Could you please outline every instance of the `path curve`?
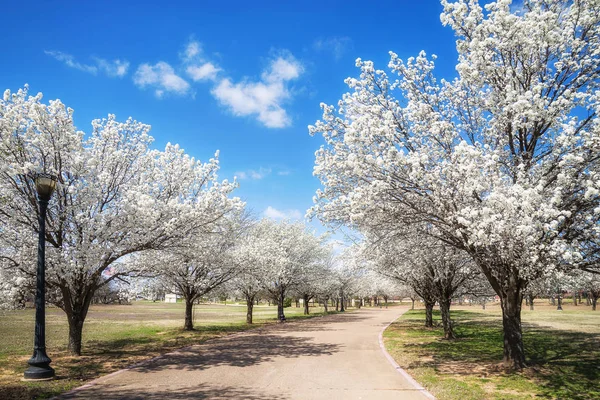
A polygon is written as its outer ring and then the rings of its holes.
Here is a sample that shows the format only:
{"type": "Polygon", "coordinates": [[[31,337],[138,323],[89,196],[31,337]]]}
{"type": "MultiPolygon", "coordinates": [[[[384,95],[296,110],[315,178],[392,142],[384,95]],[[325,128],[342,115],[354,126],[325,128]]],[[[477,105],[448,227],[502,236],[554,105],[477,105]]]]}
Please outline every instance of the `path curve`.
{"type": "Polygon", "coordinates": [[[379,344],[379,334],[390,322],[407,310],[403,307],[392,307],[388,309],[363,309],[353,312],[270,326],[218,339],[170,353],[133,367],[100,378],[59,397],[61,399],[152,399],[327,399],[422,400],[430,398],[423,390],[397,371],[387,359],[379,344]]]}

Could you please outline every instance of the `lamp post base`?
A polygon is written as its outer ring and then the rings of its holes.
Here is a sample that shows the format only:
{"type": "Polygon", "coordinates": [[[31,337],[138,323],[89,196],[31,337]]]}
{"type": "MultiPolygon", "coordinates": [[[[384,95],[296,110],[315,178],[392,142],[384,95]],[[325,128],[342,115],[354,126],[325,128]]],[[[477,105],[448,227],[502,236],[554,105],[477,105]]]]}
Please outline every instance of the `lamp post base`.
{"type": "Polygon", "coordinates": [[[55,370],[48,365],[40,365],[36,366],[30,366],[24,373],[24,380],[30,381],[35,380],[49,380],[55,378],[55,370]]]}

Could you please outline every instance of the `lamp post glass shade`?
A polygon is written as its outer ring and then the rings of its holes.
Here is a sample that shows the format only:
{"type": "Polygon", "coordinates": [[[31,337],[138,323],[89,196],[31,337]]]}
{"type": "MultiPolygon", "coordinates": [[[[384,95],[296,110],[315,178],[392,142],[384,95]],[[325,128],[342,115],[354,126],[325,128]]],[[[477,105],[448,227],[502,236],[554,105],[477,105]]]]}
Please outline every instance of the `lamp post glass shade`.
{"type": "Polygon", "coordinates": [[[49,200],[52,194],[56,187],[57,183],[57,177],[53,175],[44,173],[38,173],[35,178],[35,183],[37,192],[40,199],[49,200]]]}

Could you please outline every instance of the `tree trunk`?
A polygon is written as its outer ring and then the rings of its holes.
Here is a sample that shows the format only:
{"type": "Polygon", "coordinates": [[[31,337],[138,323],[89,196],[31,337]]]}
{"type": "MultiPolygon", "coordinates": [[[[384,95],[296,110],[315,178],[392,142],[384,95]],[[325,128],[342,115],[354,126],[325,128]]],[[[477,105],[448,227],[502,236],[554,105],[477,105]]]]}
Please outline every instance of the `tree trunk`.
{"type": "Polygon", "coordinates": [[[71,355],[81,356],[82,344],[82,333],[83,327],[94,293],[99,288],[95,287],[88,287],[83,290],[86,294],[83,298],[79,297],[73,297],[71,291],[67,286],[60,287],[63,299],[62,309],[66,313],[69,326],[69,333],[68,350],[71,355]]]}
{"type": "Polygon", "coordinates": [[[278,321],[281,322],[285,322],[286,319],[284,313],[284,297],[285,293],[284,290],[280,290],[280,292],[278,298],[278,306],[277,304],[278,310],[278,321]]]}
{"type": "Polygon", "coordinates": [[[388,297],[386,296],[384,296],[384,301],[386,310],[388,307],[388,297]]]}
{"type": "Polygon", "coordinates": [[[600,290],[590,290],[588,294],[588,298],[592,298],[591,299],[592,310],[595,311],[596,309],[598,297],[600,297],[600,290]]]}
{"type": "Polygon", "coordinates": [[[69,330],[69,337],[68,348],[69,352],[73,355],[81,356],[82,342],[82,333],[84,321],[85,319],[79,315],[73,314],[75,315],[68,316],[69,330]]]}
{"type": "Polygon", "coordinates": [[[345,312],[345,306],[344,302],[345,303],[343,295],[340,298],[340,312],[345,312]]]}
{"type": "Polygon", "coordinates": [[[451,340],[456,338],[453,329],[452,322],[450,318],[450,313],[451,299],[439,299],[439,304],[444,332],[444,339],[451,340]]]}
{"type": "Polygon", "coordinates": [[[185,303],[185,315],[184,330],[192,330],[194,329],[193,324],[193,298],[191,297],[184,297],[185,303]]]}
{"type": "Polygon", "coordinates": [[[303,295],[304,315],[309,315],[309,296],[307,295],[303,295]]]}
{"type": "Polygon", "coordinates": [[[558,311],[562,311],[563,310],[562,305],[562,296],[560,293],[557,297],[557,309],[558,311]]]}
{"type": "Polygon", "coordinates": [[[300,307],[299,302],[299,298],[296,298],[295,300],[296,308],[299,308],[300,307]]]}
{"type": "Polygon", "coordinates": [[[576,306],[578,305],[577,300],[577,293],[574,291],[573,290],[572,297],[573,301],[573,305],[576,306]]]}
{"type": "Polygon", "coordinates": [[[519,287],[509,287],[501,297],[501,302],[503,322],[504,346],[504,357],[503,359],[505,364],[519,370],[525,367],[525,356],[522,336],[521,319],[522,295],[519,287]]]}
{"type": "Polygon", "coordinates": [[[551,295],[550,297],[551,305],[556,305],[556,303],[554,295],[551,295]]]}
{"type": "Polygon", "coordinates": [[[329,299],[327,298],[325,298],[324,305],[324,311],[327,315],[328,311],[328,303],[329,299]]]}
{"type": "Polygon", "coordinates": [[[482,309],[485,310],[486,308],[486,302],[484,299],[482,302],[482,309]]]}
{"type": "Polygon", "coordinates": [[[412,310],[414,310],[415,304],[415,299],[411,299],[412,303],[411,311],[412,310]]]}
{"type": "Polygon", "coordinates": [[[534,295],[530,293],[528,296],[527,296],[530,309],[532,312],[534,309],[534,295]]]}
{"type": "Polygon", "coordinates": [[[253,315],[254,297],[252,296],[248,296],[247,294],[246,298],[247,308],[246,323],[248,324],[252,324],[253,322],[253,315]]]}
{"type": "Polygon", "coordinates": [[[425,303],[426,311],[426,315],[425,326],[428,327],[433,327],[433,314],[434,302],[427,302],[425,303]]]}

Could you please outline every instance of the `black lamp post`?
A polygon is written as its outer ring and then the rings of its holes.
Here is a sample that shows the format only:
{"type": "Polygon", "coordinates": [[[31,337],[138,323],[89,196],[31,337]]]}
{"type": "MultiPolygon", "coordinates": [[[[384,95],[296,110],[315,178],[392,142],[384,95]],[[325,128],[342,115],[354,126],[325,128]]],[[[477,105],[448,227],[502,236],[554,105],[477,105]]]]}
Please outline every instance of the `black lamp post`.
{"type": "Polygon", "coordinates": [[[55,176],[41,173],[35,177],[35,184],[38,196],[39,208],[39,231],[36,294],[35,302],[36,312],[34,346],[34,351],[32,356],[28,361],[29,367],[24,374],[24,378],[30,380],[52,379],[55,375],[54,369],[50,367],[51,359],[46,355],[45,338],[45,226],[46,214],[48,203],[56,187],[57,179],[55,176]]]}

